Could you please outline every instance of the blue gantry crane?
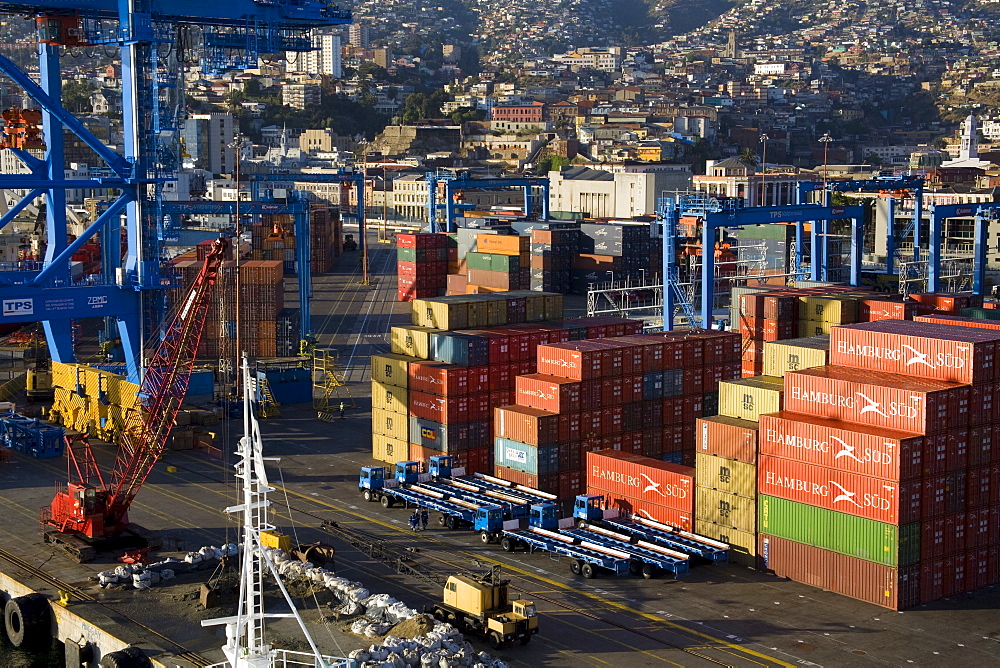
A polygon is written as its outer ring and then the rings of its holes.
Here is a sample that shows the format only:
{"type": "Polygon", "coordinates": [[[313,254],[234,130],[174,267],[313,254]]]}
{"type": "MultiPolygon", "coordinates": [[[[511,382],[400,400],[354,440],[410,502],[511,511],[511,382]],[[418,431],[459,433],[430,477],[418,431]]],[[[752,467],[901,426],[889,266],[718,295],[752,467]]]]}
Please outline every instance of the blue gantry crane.
{"type": "MultiPolygon", "coordinates": [[[[311,50],[310,29],[350,23],[351,13],[321,0],[224,0],[214,3],[179,0],[157,4],[146,0],[41,0],[30,2],[0,2],[0,11],[35,17],[39,36],[39,84],[7,58],[0,56],[0,71],[22,88],[41,108],[46,155],[40,160],[22,148],[11,148],[30,173],[0,176],[0,188],[28,192],[0,221],[2,227],[37,197],[46,196],[46,253],[41,270],[0,273],[0,323],[42,322],[53,361],[74,361],[70,322],[76,318],[114,317],[124,350],[128,379],[140,383],[143,340],[161,329],[164,311],[163,288],[171,283],[162,271],[163,183],[173,177],[178,155],[177,126],[184,99],[177,72],[176,30],[196,26],[202,36],[202,66],[207,73],[255,65],[261,53],[311,50]],[[61,105],[60,48],[90,45],[115,46],[121,53],[124,152],[112,151],[61,105]],[[98,232],[117,234],[117,222],[124,213],[127,245],[123,259],[117,252],[100,280],[76,286],[70,278],[70,257],[98,232]],[[71,188],[108,188],[119,195],[74,242],[68,242],[65,191],[71,188]],[[63,128],[76,135],[99,156],[105,165],[89,179],[65,179],[63,128]]],[[[104,248],[115,249],[115,243],[103,243],[104,248]]]]}
{"type": "Polygon", "coordinates": [[[455,203],[455,190],[460,189],[473,189],[519,187],[523,188],[524,196],[523,214],[527,217],[531,215],[534,199],[533,188],[541,188],[539,199],[541,221],[548,220],[549,210],[549,179],[545,177],[496,177],[474,178],[464,171],[456,175],[427,172],[426,177],[428,188],[428,210],[429,232],[438,232],[438,209],[444,208],[444,232],[455,232],[455,210],[461,206],[455,203]],[[437,200],[439,184],[443,184],[444,192],[443,203],[439,204],[437,200]]]}

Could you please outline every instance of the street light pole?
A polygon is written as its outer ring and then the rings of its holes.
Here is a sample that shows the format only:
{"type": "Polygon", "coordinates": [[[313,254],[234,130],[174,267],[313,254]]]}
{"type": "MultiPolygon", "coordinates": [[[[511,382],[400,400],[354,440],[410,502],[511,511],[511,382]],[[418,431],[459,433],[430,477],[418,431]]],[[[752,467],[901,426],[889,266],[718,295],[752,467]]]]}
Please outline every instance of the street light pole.
{"type": "Polygon", "coordinates": [[[760,206],[765,206],[766,204],[765,182],[766,164],[766,148],[769,137],[765,132],[760,135],[760,141],[762,145],[761,183],[761,202],[760,206]]]}
{"type": "Polygon", "coordinates": [[[823,173],[823,199],[822,204],[824,207],[828,205],[829,197],[827,188],[828,178],[828,144],[834,140],[828,133],[824,133],[824,135],[818,139],[823,145],[823,162],[824,166],[823,173]]]}

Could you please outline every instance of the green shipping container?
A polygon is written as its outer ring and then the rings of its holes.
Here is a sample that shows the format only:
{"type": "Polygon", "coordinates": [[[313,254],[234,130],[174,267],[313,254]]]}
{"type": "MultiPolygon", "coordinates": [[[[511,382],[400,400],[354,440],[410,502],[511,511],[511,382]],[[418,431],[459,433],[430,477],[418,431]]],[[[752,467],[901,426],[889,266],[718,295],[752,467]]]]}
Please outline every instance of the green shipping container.
{"type": "Polygon", "coordinates": [[[397,249],[397,260],[400,262],[417,262],[417,248],[405,248],[401,247],[397,249]]]}
{"type": "Polygon", "coordinates": [[[485,270],[492,270],[492,258],[495,257],[491,254],[475,252],[468,252],[465,258],[468,269],[485,270]]]}
{"type": "Polygon", "coordinates": [[[758,499],[758,532],[817,547],[891,567],[903,567],[918,563],[920,559],[920,523],[914,523],[898,526],[761,494],[758,499]]]}
{"type": "Polygon", "coordinates": [[[1000,320],[1000,309],[972,308],[965,308],[960,310],[960,315],[967,318],[991,320],[1000,320]]]}

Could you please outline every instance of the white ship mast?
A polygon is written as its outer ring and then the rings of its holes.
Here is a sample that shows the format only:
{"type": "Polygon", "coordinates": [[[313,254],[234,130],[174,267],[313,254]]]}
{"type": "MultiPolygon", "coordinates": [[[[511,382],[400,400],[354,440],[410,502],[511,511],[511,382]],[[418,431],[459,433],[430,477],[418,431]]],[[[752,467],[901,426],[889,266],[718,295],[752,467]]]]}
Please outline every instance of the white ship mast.
{"type": "Polygon", "coordinates": [[[331,668],[343,664],[343,659],[334,659],[321,655],[306,627],[280,577],[276,567],[264,550],[260,538],[261,532],[276,529],[268,520],[268,493],[274,490],[269,486],[264,461],[279,461],[273,457],[264,457],[260,428],[253,410],[251,395],[254,385],[245,355],[242,362],[244,415],[244,436],[239,440],[238,452],[240,459],[236,466],[236,478],[242,482],[243,499],[241,504],[226,508],[227,513],[243,513],[240,595],[236,616],[201,621],[203,626],[225,625],[227,642],[222,649],[228,661],[215,666],[236,668],[270,668],[278,666],[308,665],[318,668],[331,668]],[[290,618],[296,619],[312,651],[308,653],[274,649],[264,640],[265,619],[290,618]],[[264,609],[264,576],[269,572],[280,589],[291,611],[287,613],[267,613],[264,609]]]}

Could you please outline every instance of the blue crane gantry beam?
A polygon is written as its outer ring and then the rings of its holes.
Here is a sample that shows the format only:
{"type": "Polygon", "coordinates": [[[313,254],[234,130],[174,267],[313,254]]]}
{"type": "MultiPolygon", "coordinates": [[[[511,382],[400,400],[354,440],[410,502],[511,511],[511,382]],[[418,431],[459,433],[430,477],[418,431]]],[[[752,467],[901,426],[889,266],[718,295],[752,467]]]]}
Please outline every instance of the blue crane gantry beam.
{"type": "MultiPolygon", "coordinates": [[[[830,180],[823,182],[799,182],[797,191],[798,203],[802,205],[806,193],[816,191],[824,191],[824,206],[827,192],[853,192],[912,191],[914,199],[914,222],[903,231],[901,239],[913,233],[914,260],[919,260],[921,243],[919,222],[922,216],[923,204],[924,179],[920,176],[903,176],[899,177],[862,180],[830,180]]],[[[895,225],[895,200],[890,198],[888,202],[886,241],[887,256],[886,263],[887,274],[894,274],[896,242],[895,225]]],[[[796,271],[801,267],[803,240],[802,224],[796,226],[796,271]]],[[[826,257],[826,229],[817,241],[818,246],[811,247],[812,257],[826,257]]],[[[812,280],[825,280],[825,272],[817,272],[817,264],[813,261],[812,280]]]]}
{"type": "MultiPolygon", "coordinates": [[[[710,328],[712,324],[715,284],[714,272],[715,264],[714,250],[717,231],[722,228],[739,227],[747,225],[794,222],[800,224],[805,221],[827,221],[841,219],[852,219],[850,285],[859,285],[860,281],[864,210],[863,206],[825,207],[814,205],[795,206],[754,207],[705,214],[702,230],[702,267],[701,322],[703,327],[710,328]]],[[[672,327],[673,309],[673,295],[665,288],[664,293],[664,328],[672,327]]],[[[813,244],[818,235],[817,226],[812,225],[813,244]]],[[[664,253],[669,252],[665,243],[664,253]]]]}
{"type": "Polygon", "coordinates": [[[164,3],[147,0],[43,0],[28,2],[0,2],[0,11],[42,17],[77,17],[83,44],[108,44],[121,48],[124,154],[114,153],[61,106],[61,80],[57,39],[48,34],[39,44],[39,85],[7,59],[0,57],[0,69],[42,107],[46,157],[41,161],[20,150],[17,155],[32,173],[25,175],[0,175],[0,189],[29,189],[30,193],[13,207],[18,211],[42,193],[46,198],[47,245],[43,272],[33,276],[23,271],[0,279],[0,321],[16,322],[42,321],[53,360],[67,362],[74,361],[70,324],[71,318],[114,314],[123,347],[129,381],[140,383],[142,346],[149,333],[160,331],[164,311],[160,267],[163,260],[161,230],[163,211],[161,184],[172,177],[176,162],[177,110],[177,63],[155,46],[170,40],[170,26],[181,24],[201,26],[206,69],[236,68],[256,62],[258,54],[282,50],[311,50],[308,28],[348,24],[352,15],[321,0],[225,0],[215,3],[180,0],[164,3]],[[83,187],[114,188],[121,195],[72,245],[67,240],[65,189],[83,187]],[[70,278],[70,258],[74,250],[102,230],[102,248],[114,256],[105,262],[104,286],[74,287],[70,278]],[[63,128],[73,132],[105,161],[109,177],[78,181],[64,179],[63,128]],[[123,263],[111,234],[118,234],[118,216],[125,211],[127,248],[123,263]]]}
{"type": "Polygon", "coordinates": [[[1000,209],[1000,203],[975,203],[971,204],[947,205],[932,206],[929,235],[928,273],[927,291],[938,292],[941,288],[940,284],[941,264],[944,239],[944,221],[949,218],[974,216],[974,254],[973,293],[982,295],[985,287],[985,274],[988,240],[988,226],[990,215],[1000,209]]]}
{"type": "Polygon", "coordinates": [[[530,216],[533,200],[532,189],[536,187],[542,188],[541,201],[541,220],[547,220],[549,213],[549,179],[545,177],[515,177],[473,178],[469,176],[447,176],[429,172],[425,174],[428,185],[428,216],[430,232],[437,232],[437,210],[443,207],[445,211],[445,232],[455,232],[455,214],[454,191],[459,188],[472,189],[514,187],[522,187],[524,192],[524,216],[530,216]],[[444,183],[445,193],[443,206],[437,203],[437,183],[444,183]]]}

